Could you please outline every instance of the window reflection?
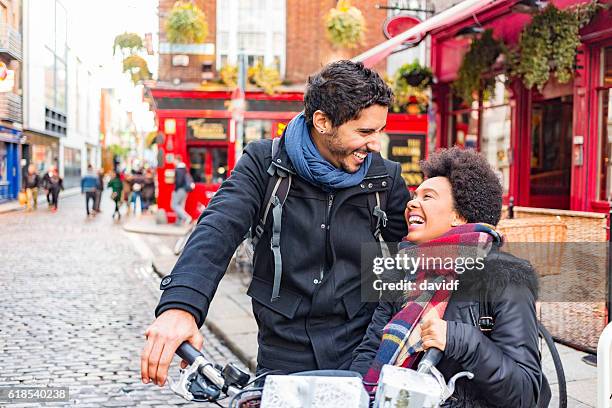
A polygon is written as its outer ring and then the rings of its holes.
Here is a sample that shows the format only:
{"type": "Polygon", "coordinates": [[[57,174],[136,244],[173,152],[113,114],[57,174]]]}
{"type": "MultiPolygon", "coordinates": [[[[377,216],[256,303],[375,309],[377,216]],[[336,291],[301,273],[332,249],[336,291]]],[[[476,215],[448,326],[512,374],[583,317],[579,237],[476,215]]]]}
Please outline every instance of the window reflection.
{"type": "Polygon", "coordinates": [[[188,152],[190,164],[190,171],[195,183],[217,184],[222,183],[227,177],[228,170],[227,147],[189,147],[188,152]]]}

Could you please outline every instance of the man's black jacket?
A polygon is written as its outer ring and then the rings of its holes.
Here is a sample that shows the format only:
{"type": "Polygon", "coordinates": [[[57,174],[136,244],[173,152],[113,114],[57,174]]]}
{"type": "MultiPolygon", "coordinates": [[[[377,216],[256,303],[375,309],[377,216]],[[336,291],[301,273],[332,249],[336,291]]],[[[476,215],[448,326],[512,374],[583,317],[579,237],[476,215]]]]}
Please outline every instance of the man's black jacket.
{"type": "MultiPolygon", "coordinates": [[[[253,279],[248,291],[259,328],[258,343],[258,364],[263,367],[291,372],[314,369],[348,368],[353,350],[361,342],[377,304],[362,302],[360,290],[362,243],[376,243],[368,195],[375,191],[386,191],[388,223],[381,233],[387,242],[398,242],[407,232],[404,211],[409,195],[397,164],[383,159],[375,153],[368,172],[362,184],[329,194],[293,174],[293,182],[283,208],[281,240],[283,271],[279,301],[271,302],[274,263],[270,243],[271,216],[255,252],[253,279]]],[[[230,176],[222,185],[201,217],[169,279],[163,279],[161,287],[164,291],[156,310],[156,316],[173,307],[193,313],[199,327],[204,323],[210,302],[236,248],[252,225],[256,225],[270,176],[266,173],[270,163],[294,173],[282,141],[276,157],[271,158],[271,140],[250,142],[230,176]]]]}

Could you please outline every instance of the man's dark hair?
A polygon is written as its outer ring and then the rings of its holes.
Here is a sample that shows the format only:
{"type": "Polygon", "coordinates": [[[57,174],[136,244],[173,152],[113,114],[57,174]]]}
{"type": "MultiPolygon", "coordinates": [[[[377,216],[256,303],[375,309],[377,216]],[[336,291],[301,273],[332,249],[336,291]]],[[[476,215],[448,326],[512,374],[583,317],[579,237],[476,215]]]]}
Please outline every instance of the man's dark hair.
{"type": "Polygon", "coordinates": [[[431,155],[429,159],[421,163],[421,168],[426,178],[439,177],[446,177],[451,185],[455,210],[469,223],[475,223],[482,222],[496,226],[501,217],[502,199],[503,190],[499,180],[485,157],[472,149],[463,149],[455,147],[448,149],[442,149],[431,155]]]}
{"type": "Polygon", "coordinates": [[[393,93],[376,71],[366,68],[361,62],[357,63],[347,60],[341,60],[329,64],[316,74],[309,77],[304,98],[306,124],[311,128],[314,111],[320,110],[328,116],[332,123],[333,127],[337,127],[351,120],[358,118],[361,111],[375,104],[390,107],[393,99],[393,93]]]}

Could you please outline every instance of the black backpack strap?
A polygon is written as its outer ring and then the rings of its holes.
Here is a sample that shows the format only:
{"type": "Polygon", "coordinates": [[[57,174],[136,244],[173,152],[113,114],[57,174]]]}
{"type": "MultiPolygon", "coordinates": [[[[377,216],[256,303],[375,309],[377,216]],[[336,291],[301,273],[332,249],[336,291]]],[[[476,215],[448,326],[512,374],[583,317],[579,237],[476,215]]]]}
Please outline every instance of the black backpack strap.
{"type": "Polygon", "coordinates": [[[367,198],[369,207],[372,217],[373,234],[377,241],[379,241],[381,252],[383,257],[391,257],[390,252],[386,243],[382,237],[381,229],[385,228],[388,220],[386,212],[387,191],[377,191],[375,192],[369,193],[367,198]]]}
{"type": "MultiPolygon", "coordinates": [[[[282,223],[282,210],[290,189],[292,180],[291,174],[278,168],[271,162],[267,172],[271,176],[267,187],[266,194],[263,201],[264,205],[260,214],[260,218],[253,235],[252,240],[253,249],[255,249],[260,240],[263,235],[270,211],[272,208],[272,227],[271,248],[274,258],[274,277],[271,301],[274,302],[278,300],[282,275],[282,258],[280,248],[280,238],[282,223]]],[[[276,156],[280,142],[280,138],[274,138],[272,144],[272,160],[276,156]]]]}

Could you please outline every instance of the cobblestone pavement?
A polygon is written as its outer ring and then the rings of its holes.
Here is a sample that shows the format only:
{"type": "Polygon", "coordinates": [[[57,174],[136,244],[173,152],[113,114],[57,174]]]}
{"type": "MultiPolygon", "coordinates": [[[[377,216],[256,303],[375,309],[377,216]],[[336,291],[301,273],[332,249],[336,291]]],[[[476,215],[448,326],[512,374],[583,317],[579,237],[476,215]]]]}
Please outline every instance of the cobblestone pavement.
{"type": "MultiPolygon", "coordinates": [[[[103,197],[103,213],[94,218],[86,219],[82,195],[61,200],[59,211],[54,214],[45,209],[32,213],[19,212],[0,215],[0,235],[2,239],[0,293],[0,386],[68,386],[70,391],[70,403],[13,404],[9,407],[33,406],[127,407],[132,406],[164,407],[171,406],[215,406],[207,404],[189,404],[167,389],[141,383],[139,357],[144,341],[143,332],[153,319],[153,311],[159,296],[159,279],[151,270],[146,258],[154,251],[136,234],[125,233],[111,218],[110,198],[103,197]]],[[[211,361],[222,364],[239,360],[204,327],[205,352],[211,361]]],[[[178,357],[170,369],[175,375],[178,370],[178,357]]]]}

